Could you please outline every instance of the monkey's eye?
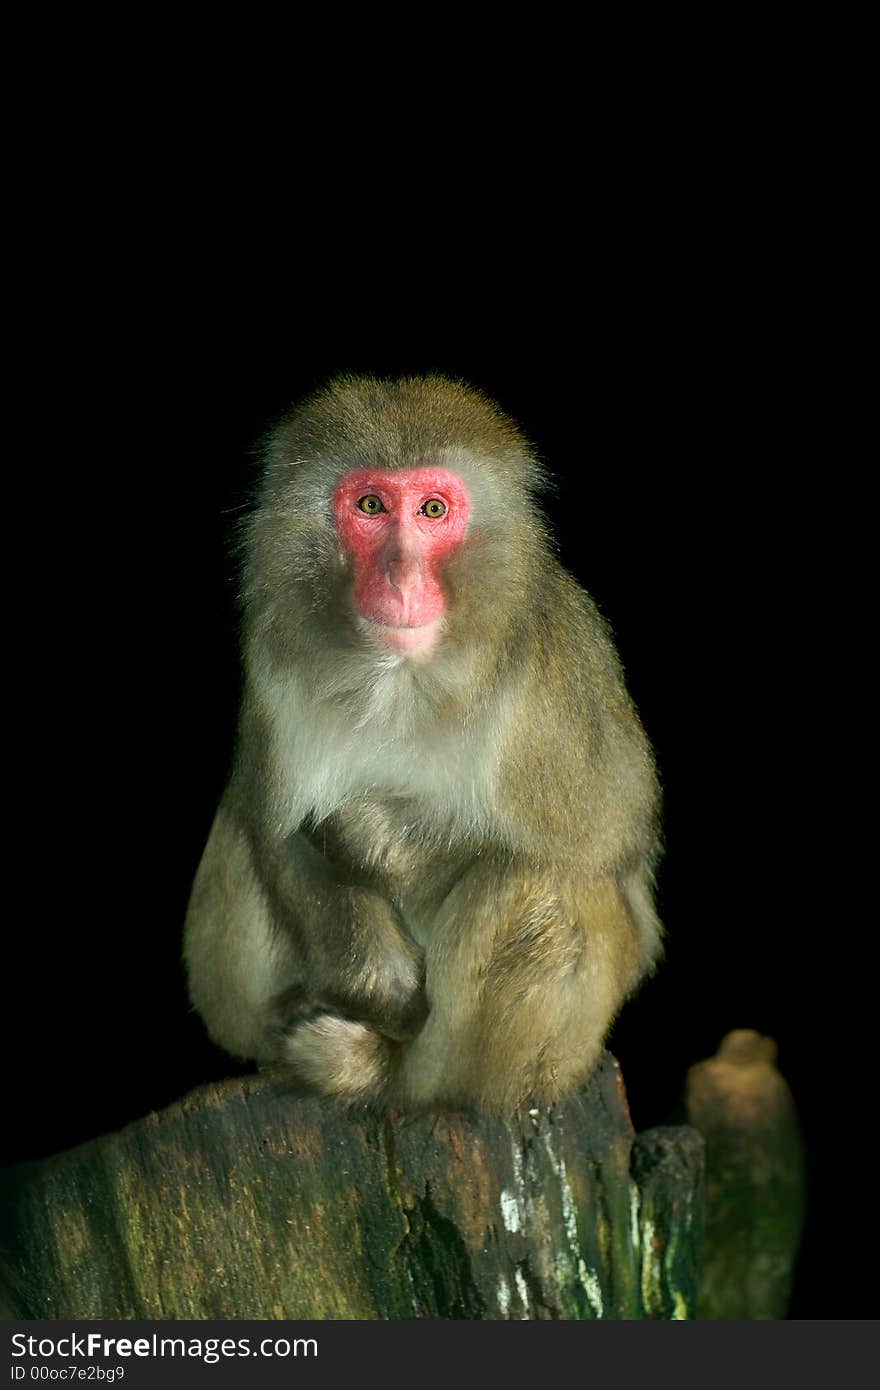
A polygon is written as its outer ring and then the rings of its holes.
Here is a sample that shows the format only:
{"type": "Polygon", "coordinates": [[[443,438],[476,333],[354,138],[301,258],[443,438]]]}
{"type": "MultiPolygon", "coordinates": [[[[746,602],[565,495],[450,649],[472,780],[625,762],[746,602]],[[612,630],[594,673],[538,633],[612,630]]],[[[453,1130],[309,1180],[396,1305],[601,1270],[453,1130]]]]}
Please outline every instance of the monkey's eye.
{"type": "Polygon", "coordinates": [[[375,495],[366,495],[358,500],[357,506],[363,512],[369,515],[376,515],[386,510],[380,498],[375,495]]]}
{"type": "Polygon", "coordinates": [[[439,499],[434,498],[426,501],[419,510],[419,514],[427,517],[431,519],[438,519],[447,513],[447,506],[439,499]]]}

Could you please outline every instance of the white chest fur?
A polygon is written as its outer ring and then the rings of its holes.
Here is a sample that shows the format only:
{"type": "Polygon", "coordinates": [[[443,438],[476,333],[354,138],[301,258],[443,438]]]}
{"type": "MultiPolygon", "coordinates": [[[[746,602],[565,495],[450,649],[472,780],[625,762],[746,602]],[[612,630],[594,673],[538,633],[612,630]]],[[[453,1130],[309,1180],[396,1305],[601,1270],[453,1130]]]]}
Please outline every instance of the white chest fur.
{"type": "Polygon", "coordinates": [[[435,830],[473,836],[499,822],[495,791],[501,736],[497,709],[453,722],[433,718],[431,708],[402,665],[380,670],[356,700],[316,699],[295,680],[276,681],[263,687],[262,696],[272,731],[275,778],[273,811],[280,834],[293,832],[307,816],[321,821],[358,797],[415,797],[435,830]]]}

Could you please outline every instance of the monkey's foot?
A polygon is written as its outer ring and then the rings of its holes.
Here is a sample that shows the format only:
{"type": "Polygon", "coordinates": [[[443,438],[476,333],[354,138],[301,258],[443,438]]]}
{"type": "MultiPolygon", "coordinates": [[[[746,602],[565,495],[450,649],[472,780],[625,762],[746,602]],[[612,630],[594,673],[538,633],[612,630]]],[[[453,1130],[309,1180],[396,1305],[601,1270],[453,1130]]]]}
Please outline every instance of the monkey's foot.
{"type": "Polygon", "coordinates": [[[362,1102],[377,1099],[390,1077],[393,1045],[368,1025],[325,1012],[296,1026],[282,1041],[281,1057],[294,1068],[299,1081],[319,1092],[362,1102]]]}

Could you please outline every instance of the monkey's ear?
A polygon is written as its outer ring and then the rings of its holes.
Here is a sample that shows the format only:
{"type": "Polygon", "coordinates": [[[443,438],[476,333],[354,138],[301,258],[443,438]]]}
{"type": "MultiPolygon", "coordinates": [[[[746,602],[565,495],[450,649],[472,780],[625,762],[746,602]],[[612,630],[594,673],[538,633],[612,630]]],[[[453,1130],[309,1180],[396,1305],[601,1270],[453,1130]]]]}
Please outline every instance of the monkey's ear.
{"type": "Polygon", "coordinates": [[[526,447],[517,462],[517,469],[522,485],[529,496],[539,501],[543,497],[554,497],[558,490],[555,477],[531,447],[526,447]]]}

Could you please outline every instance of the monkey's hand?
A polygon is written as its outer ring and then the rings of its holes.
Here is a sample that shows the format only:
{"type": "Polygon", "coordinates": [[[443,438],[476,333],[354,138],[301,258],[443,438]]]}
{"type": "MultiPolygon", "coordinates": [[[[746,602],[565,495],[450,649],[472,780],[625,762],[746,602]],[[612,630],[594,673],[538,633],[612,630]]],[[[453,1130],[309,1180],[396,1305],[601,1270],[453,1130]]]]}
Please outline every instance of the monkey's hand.
{"type": "Polygon", "coordinates": [[[399,928],[389,904],[374,895],[352,895],[347,902],[338,904],[340,911],[333,930],[322,935],[319,950],[313,941],[304,980],[285,991],[277,1001],[276,1015],[281,1032],[286,1035],[323,1014],[366,1024],[387,1039],[400,1042],[416,1036],[429,1014],[425,985],[425,960],[423,950],[399,928]]]}
{"type": "Polygon", "coordinates": [[[337,1006],[333,1011],[370,1024],[385,1037],[398,1041],[411,1038],[419,1032],[429,1014],[425,986],[425,957],[420,947],[389,922],[385,930],[376,932],[348,979],[335,982],[335,987],[327,996],[334,998],[337,1006]]]}
{"type": "Polygon", "coordinates": [[[403,935],[383,956],[373,953],[342,989],[339,980],[329,982],[319,994],[303,989],[289,990],[284,1000],[280,1044],[281,1056],[293,1069],[299,1080],[319,1093],[344,1095],[353,1100],[376,1102],[389,1081],[399,1045],[412,1039],[421,1031],[429,1012],[424,985],[424,955],[415,944],[403,935]]]}

